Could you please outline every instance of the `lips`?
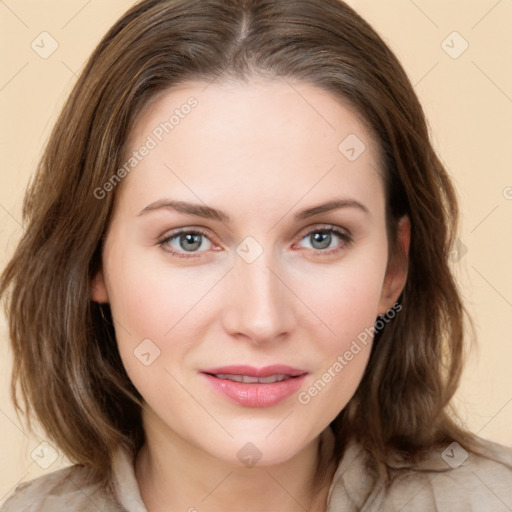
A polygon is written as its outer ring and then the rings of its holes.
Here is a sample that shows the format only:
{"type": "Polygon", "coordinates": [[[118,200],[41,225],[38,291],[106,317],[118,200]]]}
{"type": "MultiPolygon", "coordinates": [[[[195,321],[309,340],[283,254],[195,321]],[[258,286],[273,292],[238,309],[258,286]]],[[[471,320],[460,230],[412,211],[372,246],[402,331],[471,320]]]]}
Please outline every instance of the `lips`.
{"type": "Polygon", "coordinates": [[[257,377],[244,375],[232,374],[215,374],[215,378],[230,380],[236,382],[246,383],[251,384],[257,383],[264,384],[269,384],[282,381],[287,380],[294,377],[283,374],[278,374],[272,375],[265,377],[257,377]]]}
{"type": "Polygon", "coordinates": [[[201,372],[213,389],[231,401],[249,407],[268,407],[276,404],[286,399],[300,388],[308,372],[304,370],[284,365],[273,365],[261,368],[241,365],[205,369],[201,372]]]}
{"type": "Polygon", "coordinates": [[[296,377],[307,373],[307,371],[305,370],[285,365],[272,365],[260,368],[258,368],[246,365],[233,365],[229,366],[219,367],[203,370],[200,372],[212,375],[224,375],[243,376],[257,378],[262,378],[280,375],[290,378],[291,377],[296,377]]]}

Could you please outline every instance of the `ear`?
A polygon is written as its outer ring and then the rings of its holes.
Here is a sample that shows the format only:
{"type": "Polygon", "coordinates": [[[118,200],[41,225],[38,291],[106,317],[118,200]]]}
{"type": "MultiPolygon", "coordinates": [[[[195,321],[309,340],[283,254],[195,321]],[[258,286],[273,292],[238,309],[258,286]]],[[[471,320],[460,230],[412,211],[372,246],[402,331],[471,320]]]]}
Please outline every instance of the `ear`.
{"type": "Polygon", "coordinates": [[[100,268],[93,277],[91,281],[91,300],[101,304],[102,303],[108,303],[109,299],[104,279],[103,270],[100,268]]]}
{"type": "Polygon", "coordinates": [[[383,315],[395,304],[405,285],[407,278],[408,257],[409,253],[411,229],[409,216],[405,215],[399,219],[397,227],[397,242],[399,254],[395,254],[389,259],[383,284],[378,313],[379,315],[383,315]]]}

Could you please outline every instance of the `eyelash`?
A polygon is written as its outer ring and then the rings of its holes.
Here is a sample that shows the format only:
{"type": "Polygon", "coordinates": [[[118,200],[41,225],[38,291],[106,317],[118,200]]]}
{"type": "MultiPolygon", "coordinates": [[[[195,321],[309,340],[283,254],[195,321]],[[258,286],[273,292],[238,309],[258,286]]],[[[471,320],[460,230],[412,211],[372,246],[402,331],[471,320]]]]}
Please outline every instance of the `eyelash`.
{"type": "Polygon", "coordinates": [[[158,240],[158,245],[165,251],[177,257],[182,258],[189,258],[200,257],[200,253],[190,252],[188,253],[184,252],[180,252],[164,247],[167,243],[183,234],[198,234],[203,236],[209,239],[207,232],[199,228],[186,230],[184,229],[163,237],[158,240]]]}
{"type": "MultiPolygon", "coordinates": [[[[354,241],[351,235],[331,226],[322,226],[309,231],[301,237],[299,241],[301,241],[315,233],[321,232],[327,234],[336,235],[341,241],[340,245],[333,249],[317,249],[319,250],[312,249],[317,256],[322,256],[331,255],[339,252],[345,247],[349,246],[354,241]]],[[[167,243],[183,234],[195,234],[203,236],[212,242],[209,237],[207,232],[199,228],[192,229],[183,229],[169,235],[165,235],[157,240],[157,244],[165,251],[178,258],[191,258],[200,257],[203,251],[183,252],[176,251],[165,247],[167,243]]]]}

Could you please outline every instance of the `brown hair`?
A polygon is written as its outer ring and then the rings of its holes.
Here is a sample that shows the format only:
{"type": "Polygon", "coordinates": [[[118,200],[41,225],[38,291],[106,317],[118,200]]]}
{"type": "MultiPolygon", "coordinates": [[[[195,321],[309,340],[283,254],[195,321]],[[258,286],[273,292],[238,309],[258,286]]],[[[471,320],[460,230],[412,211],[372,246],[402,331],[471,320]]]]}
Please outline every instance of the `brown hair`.
{"type": "Polygon", "coordinates": [[[117,348],[110,309],[90,300],[91,279],[101,264],[101,248],[116,193],[109,193],[101,201],[95,194],[121,165],[131,128],[150,99],[180,83],[230,78],[245,81],[257,76],[300,79],[324,89],[353,106],[375,136],[381,153],[387,200],[387,227],[392,248],[398,219],[407,213],[412,227],[407,283],[399,300],[403,310],[375,336],[370,361],[355,395],[332,423],[337,441],[331,462],[340,460],[346,440],[353,436],[366,447],[385,480],[389,480],[389,458],[398,450],[412,460],[438,443],[456,440],[469,449],[471,437],[452,420],[446,408],[457,387],[462,366],[464,309],[447,261],[457,223],[457,202],[450,180],[432,147],[421,106],[400,63],[373,29],[351,8],[337,0],[145,0],[132,7],[107,33],[88,61],[58,119],[24,201],[23,214],[26,230],[1,278],[0,293],[5,299],[14,358],[11,393],[17,412],[22,410],[17,399],[18,385],[24,401],[29,426],[34,413],[52,439],[70,460],[89,467],[94,480],[107,481],[114,447],[121,441],[136,453],[145,439],[140,417],[142,399],[125,372],[117,348]]]}

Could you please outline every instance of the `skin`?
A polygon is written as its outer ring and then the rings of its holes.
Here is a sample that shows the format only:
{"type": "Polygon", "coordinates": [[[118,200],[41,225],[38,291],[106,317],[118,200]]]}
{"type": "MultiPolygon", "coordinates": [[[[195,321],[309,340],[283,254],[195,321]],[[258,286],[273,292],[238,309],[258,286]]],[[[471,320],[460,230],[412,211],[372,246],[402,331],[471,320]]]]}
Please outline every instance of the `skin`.
{"type": "MultiPolygon", "coordinates": [[[[385,200],[377,144],[357,115],[332,95],[312,85],[274,80],[253,81],[249,85],[232,82],[214,84],[190,83],[165,92],[147,107],[130,136],[128,156],[142,145],[151,131],[193,95],[199,103],[136,167],[119,185],[103,251],[103,267],[93,279],[92,300],[111,304],[119,350],[127,373],[145,400],[143,418],[147,441],[137,457],[135,468],[141,494],[149,512],[196,509],[200,511],[325,510],[328,485],[313,499],[311,487],[320,436],[352,397],[362,377],[371,350],[370,342],[306,406],[298,402],[297,393],[276,405],[263,408],[242,407],[217,393],[199,373],[201,369],[232,364],[259,366],[282,363],[309,371],[300,392],[308,389],[348,349],[354,339],[395,303],[406,281],[406,270],[388,259],[385,217],[385,200]],[[163,198],[197,203],[223,210],[232,218],[231,224],[162,208],[138,215],[146,206],[163,198]],[[367,208],[345,207],[302,220],[293,219],[296,212],[341,197],[357,201],[367,208]],[[355,161],[349,161],[337,148],[349,134],[356,134],[367,148],[355,161]],[[174,234],[180,228],[206,230],[198,249],[177,237],[159,246],[158,238],[174,234]],[[149,339],[160,349],[160,356],[146,367],[133,353],[143,339],[149,339]],[[235,250],[248,235],[254,238],[264,252],[249,264],[235,250]],[[244,467],[236,453],[249,441],[263,454],[255,467],[244,467]],[[350,244],[335,235],[327,239],[327,250],[313,235],[331,226],[351,235],[350,244]],[[179,258],[165,249],[190,256],[179,258]]],[[[409,250],[410,224],[405,216],[399,223],[399,242],[405,254],[409,250]]]]}

